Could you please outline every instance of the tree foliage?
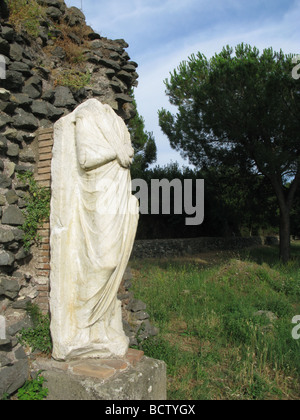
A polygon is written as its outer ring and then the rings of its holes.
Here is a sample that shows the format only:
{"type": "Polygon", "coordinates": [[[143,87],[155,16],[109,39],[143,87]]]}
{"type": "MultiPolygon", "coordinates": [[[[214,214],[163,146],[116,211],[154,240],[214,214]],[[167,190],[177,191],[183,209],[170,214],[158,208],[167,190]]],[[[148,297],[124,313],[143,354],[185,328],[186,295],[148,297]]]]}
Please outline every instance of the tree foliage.
{"type": "Polygon", "coordinates": [[[233,49],[228,46],[210,60],[200,53],[191,56],[188,62],[183,62],[171,75],[170,80],[165,81],[170,102],[178,107],[178,114],[174,116],[163,109],[159,113],[160,126],[170,139],[171,146],[179,150],[197,167],[213,162],[238,161],[271,176],[276,172],[286,178],[297,173],[300,143],[299,121],[300,95],[299,83],[291,77],[292,66],[292,56],[285,56],[282,51],[278,54],[270,48],[260,54],[258,49],[242,44],[237,47],[233,57],[233,49]]]}
{"type": "Polygon", "coordinates": [[[196,179],[205,179],[205,216],[203,224],[196,226],[186,226],[186,219],[187,215],[183,205],[182,214],[174,214],[174,197],[171,188],[171,210],[169,216],[161,213],[157,215],[149,214],[141,214],[137,234],[138,239],[180,238],[205,236],[209,237],[246,236],[266,235],[278,233],[278,220],[276,196],[270,188],[266,179],[260,175],[254,173],[245,175],[235,166],[230,167],[224,166],[202,168],[201,170],[193,169],[186,167],[179,167],[178,163],[171,163],[164,166],[157,166],[147,169],[142,175],[148,186],[148,208],[151,209],[151,196],[150,192],[151,180],[155,179],[172,181],[179,178],[183,186],[185,180],[189,179],[193,181],[193,205],[196,201],[195,192],[196,179]]]}
{"type": "Polygon", "coordinates": [[[148,132],[145,128],[145,122],[143,117],[138,114],[136,102],[135,100],[134,103],[136,110],[136,114],[134,118],[129,121],[128,127],[131,137],[132,144],[134,149],[135,153],[133,164],[131,168],[132,177],[137,178],[141,177],[144,172],[151,164],[155,163],[157,156],[157,150],[154,137],[152,132],[148,132]]]}
{"type": "Polygon", "coordinates": [[[272,48],[265,49],[261,55],[257,48],[242,44],[234,50],[228,46],[209,60],[202,54],[193,55],[176,69],[165,82],[170,102],[178,108],[176,116],[163,109],[159,111],[159,122],[163,131],[168,137],[173,148],[182,152],[183,156],[198,168],[223,165],[228,166],[237,165],[242,173],[249,175],[255,173],[262,175],[268,180],[277,197],[281,215],[281,258],[286,261],[289,257],[290,215],[295,194],[300,182],[300,132],[299,128],[300,90],[299,82],[292,77],[293,64],[291,55],[287,56],[282,51],[274,52],[272,48]]]}

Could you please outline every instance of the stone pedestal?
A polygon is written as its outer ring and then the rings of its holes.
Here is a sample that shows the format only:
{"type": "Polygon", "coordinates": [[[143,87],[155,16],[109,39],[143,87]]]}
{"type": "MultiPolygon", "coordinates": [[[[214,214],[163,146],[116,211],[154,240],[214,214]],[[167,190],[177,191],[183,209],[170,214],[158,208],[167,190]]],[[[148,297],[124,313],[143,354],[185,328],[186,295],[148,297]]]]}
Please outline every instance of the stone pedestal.
{"type": "Polygon", "coordinates": [[[73,361],[68,363],[64,362],[59,362],[48,359],[38,359],[33,362],[33,369],[36,371],[42,370],[42,376],[46,379],[45,386],[49,389],[48,400],[104,400],[108,401],[117,400],[166,400],[166,367],[165,362],[145,357],[143,352],[130,349],[124,358],[116,359],[89,359],[73,361]]]}

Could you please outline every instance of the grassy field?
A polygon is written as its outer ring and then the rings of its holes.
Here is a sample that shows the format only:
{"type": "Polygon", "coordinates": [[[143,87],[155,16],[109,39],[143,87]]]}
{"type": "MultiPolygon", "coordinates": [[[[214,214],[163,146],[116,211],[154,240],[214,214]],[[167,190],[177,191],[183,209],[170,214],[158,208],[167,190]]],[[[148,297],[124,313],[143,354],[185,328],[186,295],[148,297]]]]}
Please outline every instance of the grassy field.
{"type": "Polygon", "coordinates": [[[159,335],[144,342],[142,348],[149,357],[157,358],[166,361],[168,369],[168,400],[239,400],[300,399],[300,340],[292,339],[293,317],[300,314],[300,245],[293,245],[293,259],[286,267],[278,263],[278,249],[274,247],[264,247],[243,251],[239,253],[229,252],[204,253],[193,257],[153,260],[137,260],[130,262],[134,274],[133,287],[135,297],[146,302],[151,322],[160,329],[159,335]],[[258,315],[258,311],[272,312],[271,321],[265,313],[258,315]]]}

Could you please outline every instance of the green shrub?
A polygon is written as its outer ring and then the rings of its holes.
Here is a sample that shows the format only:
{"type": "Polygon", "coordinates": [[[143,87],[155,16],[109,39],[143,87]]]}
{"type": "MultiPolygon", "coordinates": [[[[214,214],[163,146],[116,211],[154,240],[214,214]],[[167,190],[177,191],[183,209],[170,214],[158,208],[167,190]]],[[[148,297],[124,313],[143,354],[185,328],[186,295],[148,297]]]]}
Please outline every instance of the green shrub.
{"type": "Polygon", "coordinates": [[[27,310],[33,323],[33,328],[24,329],[24,328],[20,331],[18,339],[19,343],[24,346],[29,346],[33,351],[38,350],[46,354],[51,354],[52,350],[52,343],[50,331],[50,319],[49,314],[43,315],[40,309],[37,305],[27,304],[27,310]]]}
{"type": "Polygon", "coordinates": [[[48,393],[48,389],[43,387],[44,381],[45,383],[45,378],[39,374],[42,374],[40,370],[37,375],[36,379],[26,381],[23,387],[18,390],[17,396],[18,400],[43,400],[47,397],[48,393]]]}
{"type": "Polygon", "coordinates": [[[26,203],[26,208],[23,212],[25,217],[25,221],[22,227],[24,234],[23,240],[24,244],[24,248],[27,252],[33,242],[39,242],[40,238],[38,235],[38,230],[46,220],[48,221],[50,214],[50,200],[51,194],[50,189],[48,189],[39,185],[34,178],[33,173],[27,172],[22,174],[18,174],[18,179],[28,185],[28,195],[25,199],[26,203]]]}

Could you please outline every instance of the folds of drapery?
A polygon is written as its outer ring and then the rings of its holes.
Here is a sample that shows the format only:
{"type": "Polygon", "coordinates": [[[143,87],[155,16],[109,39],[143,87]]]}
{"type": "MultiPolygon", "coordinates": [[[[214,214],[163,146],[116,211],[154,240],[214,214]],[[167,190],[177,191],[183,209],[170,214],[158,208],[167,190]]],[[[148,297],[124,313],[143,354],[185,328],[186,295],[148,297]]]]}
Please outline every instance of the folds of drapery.
{"type": "MultiPolygon", "coordinates": [[[[90,100],[80,106],[70,115],[61,119],[55,126],[52,168],[51,233],[51,328],[54,347],[54,351],[59,359],[67,358],[68,354],[76,349],[76,354],[80,354],[78,337],[84,337],[85,352],[89,346],[93,348],[93,343],[87,343],[90,336],[89,330],[99,323],[105,321],[105,325],[114,325],[106,317],[115,316],[117,293],[132,250],[138,219],[137,199],[131,195],[131,181],[129,168],[133,155],[129,133],[122,119],[116,115],[112,109],[96,100],[90,100]]],[[[108,341],[109,331],[103,341],[108,341]]]]}

